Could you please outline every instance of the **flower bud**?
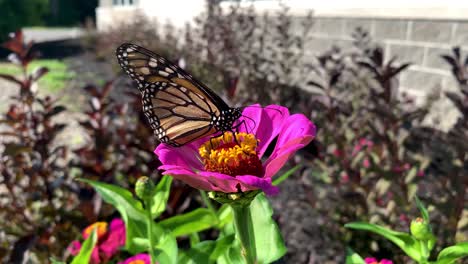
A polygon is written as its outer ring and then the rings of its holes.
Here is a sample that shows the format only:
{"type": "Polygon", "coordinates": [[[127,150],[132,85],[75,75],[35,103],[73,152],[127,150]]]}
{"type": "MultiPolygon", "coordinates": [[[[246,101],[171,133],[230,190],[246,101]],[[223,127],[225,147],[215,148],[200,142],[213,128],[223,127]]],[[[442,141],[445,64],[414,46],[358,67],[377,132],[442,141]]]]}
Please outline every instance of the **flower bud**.
{"type": "Polygon", "coordinates": [[[151,180],[151,179],[146,176],[141,176],[137,181],[135,185],[135,192],[138,198],[145,200],[149,199],[153,196],[155,189],[154,183],[151,180]]]}
{"type": "Polygon", "coordinates": [[[419,240],[428,240],[432,238],[433,236],[430,225],[423,219],[419,217],[412,221],[410,227],[410,231],[413,237],[419,240]]]}

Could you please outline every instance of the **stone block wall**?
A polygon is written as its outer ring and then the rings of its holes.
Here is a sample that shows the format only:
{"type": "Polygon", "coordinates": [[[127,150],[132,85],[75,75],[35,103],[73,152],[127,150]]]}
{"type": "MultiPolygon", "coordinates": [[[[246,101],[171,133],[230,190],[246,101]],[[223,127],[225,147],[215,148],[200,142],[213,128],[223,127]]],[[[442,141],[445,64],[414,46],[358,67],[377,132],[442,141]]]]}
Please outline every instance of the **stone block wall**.
{"type": "Polygon", "coordinates": [[[309,49],[312,56],[320,53],[328,49],[333,45],[338,46],[345,50],[352,45],[351,34],[357,27],[361,27],[367,31],[373,39],[383,47],[389,58],[397,56],[401,62],[411,62],[412,66],[400,76],[400,84],[403,89],[415,94],[426,94],[437,89],[445,90],[456,88],[456,82],[450,72],[450,67],[439,55],[450,54],[453,46],[461,46],[463,51],[468,51],[468,20],[438,20],[404,19],[326,17],[316,17],[309,49]]]}

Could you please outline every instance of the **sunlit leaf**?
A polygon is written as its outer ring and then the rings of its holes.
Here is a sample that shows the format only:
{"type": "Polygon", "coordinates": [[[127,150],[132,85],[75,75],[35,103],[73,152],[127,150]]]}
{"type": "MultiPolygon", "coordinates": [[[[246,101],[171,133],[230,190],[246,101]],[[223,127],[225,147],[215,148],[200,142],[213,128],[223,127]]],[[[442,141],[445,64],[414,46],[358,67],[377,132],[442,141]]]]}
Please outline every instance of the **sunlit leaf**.
{"type": "Polygon", "coordinates": [[[360,255],[353,251],[351,248],[347,247],[346,250],[346,260],[345,264],[365,264],[365,262],[360,255]]]}
{"type": "Polygon", "coordinates": [[[276,223],[272,218],[273,212],[271,205],[262,192],[253,200],[250,207],[254,230],[256,251],[257,253],[257,258],[259,263],[270,263],[282,257],[286,252],[286,248],[282,236],[276,223]]]}
{"type": "Polygon", "coordinates": [[[448,247],[442,250],[438,255],[436,264],[448,264],[455,263],[455,261],[464,257],[468,257],[468,242],[462,242],[464,243],[459,243],[453,246],[448,247]]]}
{"type": "Polygon", "coordinates": [[[217,226],[217,228],[221,229],[222,228],[228,223],[232,223],[233,219],[233,214],[232,210],[230,206],[226,204],[225,204],[219,208],[217,212],[217,217],[219,222],[217,226]]]}
{"type": "Polygon", "coordinates": [[[217,224],[217,219],[209,209],[203,208],[198,208],[188,213],[168,218],[160,222],[160,225],[164,228],[171,231],[174,236],[188,235],[195,232],[199,232],[213,227],[217,224]]]}
{"type": "Polygon", "coordinates": [[[173,178],[169,176],[165,175],[167,176],[163,176],[159,182],[156,187],[155,193],[152,199],[153,199],[152,203],[151,212],[153,219],[157,218],[161,213],[165,211],[167,203],[168,197],[169,197],[172,180],[173,178]]]}
{"type": "MultiPolygon", "coordinates": [[[[146,216],[141,204],[129,191],[118,186],[85,179],[80,180],[93,186],[98,193],[102,196],[103,200],[113,205],[119,212],[126,225],[126,248],[130,253],[135,254],[148,251],[148,237],[147,233],[148,227],[146,220],[146,216]]],[[[156,258],[162,263],[176,263],[177,259],[177,244],[175,239],[171,234],[167,232],[159,225],[153,222],[153,237],[156,241],[156,258]]]]}
{"type": "Polygon", "coordinates": [[[92,252],[97,242],[97,233],[96,228],[94,228],[90,235],[84,242],[77,256],[74,257],[71,263],[72,264],[86,264],[90,263],[90,260],[92,252]]]}

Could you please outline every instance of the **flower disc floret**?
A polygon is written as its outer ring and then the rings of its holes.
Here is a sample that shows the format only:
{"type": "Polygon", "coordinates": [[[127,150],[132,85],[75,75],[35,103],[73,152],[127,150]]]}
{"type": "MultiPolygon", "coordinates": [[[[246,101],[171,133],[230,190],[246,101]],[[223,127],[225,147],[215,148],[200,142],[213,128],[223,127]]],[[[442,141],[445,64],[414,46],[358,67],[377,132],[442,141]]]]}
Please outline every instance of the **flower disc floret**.
{"type": "Polygon", "coordinates": [[[243,133],[234,133],[228,132],[218,137],[213,138],[205,142],[199,149],[199,153],[202,159],[206,171],[218,172],[232,176],[241,175],[248,175],[261,176],[263,172],[262,164],[257,151],[258,141],[253,134],[243,133]]]}
{"type": "Polygon", "coordinates": [[[83,230],[83,234],[82,234],[85,239],[89,237],[94,229],[96,229],[98,239],[102,238],[107,232],[108,230],[108,226],[107,222],[97,222],[90,225],[83,230]]]}

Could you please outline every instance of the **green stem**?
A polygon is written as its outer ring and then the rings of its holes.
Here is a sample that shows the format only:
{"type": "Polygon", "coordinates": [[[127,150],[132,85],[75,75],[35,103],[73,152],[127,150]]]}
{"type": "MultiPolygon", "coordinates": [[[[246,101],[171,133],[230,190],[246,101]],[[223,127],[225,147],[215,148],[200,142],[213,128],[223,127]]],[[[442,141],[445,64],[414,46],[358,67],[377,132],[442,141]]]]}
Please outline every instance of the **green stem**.
{"type": "Polygon", "coordinates": [[[256,264],[256,251],[254,231],[250,209],[250,206],[246,205],[245,206],[239,205],[231,205],[234,213],[234,217],[236,229],[236,234],[240,241],[242,246],[242,252],[247,264],[256,264]]]}
{"type": "Polygon", "coordinates": [[[429,252],[427,244],[427,240],[421,240],[419,241],[420,245],[422,258],[424,258],[418,263],[424,264],[428,263],[429,253],[429,252]]]}
{"type": "Polygon", "coordinates": [[[153,229],[153,221],[151,213],[152,201],[152,199],[150,198],[145,200],[145,206],[147,217],[147,229],[149,244],[149,252],[151,259],[151,264],[155,264],[156,262],[154,248],[153,229]]]}
{"type": "Polygon", "coordinates": [[[205,191],[201,190],[200,189],[200,193],[203,201],[207,207],[211,212],[216,219],[217,221],[217,225],[220,222],[216,211],[207,195],[205,191]]]}

